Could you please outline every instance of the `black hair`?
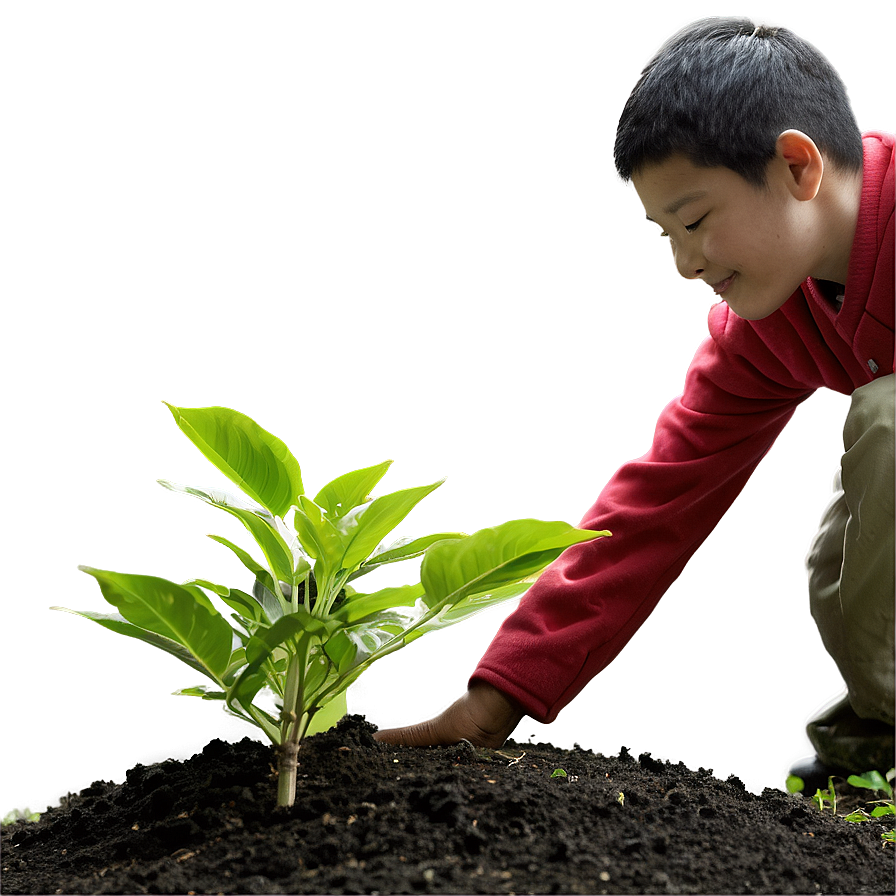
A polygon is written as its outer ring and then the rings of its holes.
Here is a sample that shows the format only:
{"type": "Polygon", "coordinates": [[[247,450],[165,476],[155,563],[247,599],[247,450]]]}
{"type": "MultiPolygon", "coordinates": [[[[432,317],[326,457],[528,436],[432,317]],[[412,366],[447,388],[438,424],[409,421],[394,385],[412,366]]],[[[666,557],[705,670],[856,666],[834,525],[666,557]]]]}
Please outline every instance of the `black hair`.
{"type": "Polygon", "coordinates": [[[701,167],[725,166],[755,185],[764,186],[767,166],[774,156],[777,137],[785,130],[797,129],[810,136],[828,160],[848,171],[862,170],[862,139],[841,78],[823,55],[811,45],[784,28],[757,27],[746,18],[707,18],[691,24],[667,41],[643,71],[626,104],[617,129],[614,160],[620,177],[627,181],[646,164],[658,164],[679,152],[701,167]]]}

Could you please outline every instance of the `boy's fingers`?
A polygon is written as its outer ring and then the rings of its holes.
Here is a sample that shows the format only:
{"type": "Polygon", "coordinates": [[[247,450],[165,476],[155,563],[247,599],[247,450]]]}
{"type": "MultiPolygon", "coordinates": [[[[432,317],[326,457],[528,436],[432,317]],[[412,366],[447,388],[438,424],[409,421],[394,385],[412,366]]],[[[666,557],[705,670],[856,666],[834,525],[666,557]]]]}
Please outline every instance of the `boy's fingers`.
{"type": "Polygon", "coordinates": [[[422,746],[449,745],[457,742],[463,738],[454,736],[449,728],[441,723],[441,716],[428,721],[405,727],[381,730],[374,733],[375,740],[385,743],[415,747],[422,746]]]}

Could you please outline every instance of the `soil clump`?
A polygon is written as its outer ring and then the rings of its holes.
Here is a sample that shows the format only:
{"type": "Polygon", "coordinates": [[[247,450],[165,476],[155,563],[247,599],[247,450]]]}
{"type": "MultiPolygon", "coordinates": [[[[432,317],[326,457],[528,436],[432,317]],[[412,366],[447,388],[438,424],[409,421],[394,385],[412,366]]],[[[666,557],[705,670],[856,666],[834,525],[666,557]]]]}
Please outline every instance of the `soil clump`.
{"type": "Polygon", "coordinates": [[[38,822],[9,825],[2,829],[2,893],[61,894],[537,893],[634,894],[893,894],[894,850],[881,844],[882,821],[852,824],[842,820],[844,795],[837,813],[821,812],[810,799],[771,789],[752,795],[735,776],[723,782],[704,769],[694,771],[644,755],[608,757],[585,750],[510,741],[499,751],[467,747],[414,749],[380,745],[373,738],[374,727],[358,716],[348,716],[332,731],[307,739],[300,751],[296,805],[277,811],[273,748],[248,738],[234,745],[215,740],[190,759],[131,768],[122,784],[99,781],[44,813],[38,822]]]}

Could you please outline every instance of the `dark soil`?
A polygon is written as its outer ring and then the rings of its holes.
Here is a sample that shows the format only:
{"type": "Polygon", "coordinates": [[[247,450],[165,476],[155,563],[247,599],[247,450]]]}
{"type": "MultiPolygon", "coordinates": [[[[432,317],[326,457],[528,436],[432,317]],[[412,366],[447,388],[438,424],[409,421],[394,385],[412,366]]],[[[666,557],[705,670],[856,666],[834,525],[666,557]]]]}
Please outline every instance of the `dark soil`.
{"type": "Polygon", "coordinates": [[[3,893],[329,893],[702,893],[893,894],[894,850],[881,844],[882,823],[850,824],[804,798],[769,789],[759,796],[747,792],[737,778],[720,781],[707,772],[623,752],[612,759],[585,750],[509,742],[500,752],[466,747],[415,749],[378,745],[371,725],[354,715],[332,731],[309,739],[301,749],[297,801],[293,809],[273,811],[276,795],[272,748],[247,738],[234,746],[215,740],[190,759],[132,768],[122,784],[98,782],[44,814],[38,822],[5,826],[2,836],[3,893]],[[561,767],[568,776],[551,777],[561,767]]]}

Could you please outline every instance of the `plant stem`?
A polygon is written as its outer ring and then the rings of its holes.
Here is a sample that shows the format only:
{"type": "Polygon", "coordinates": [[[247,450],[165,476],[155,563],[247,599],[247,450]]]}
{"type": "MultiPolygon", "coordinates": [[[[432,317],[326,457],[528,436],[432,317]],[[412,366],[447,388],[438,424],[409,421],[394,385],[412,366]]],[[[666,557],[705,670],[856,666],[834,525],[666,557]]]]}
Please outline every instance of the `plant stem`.
{"type": "Polygon", "coordinates": [[[288,807],[293,805],[295,800],[297,758],[300,743],[307,726],[307,714],[304,710],[304,685],[310,646],[308,639],[302,638],[295,648],[289,659],[281,722],[281,741],[279,749],[278,777],[278,806],[288,807]]]}
{"type": "Polygon", "coordinates": [[[301,740],[307,728],[309,719],[306,713],[297,721],[290,739],[283,742],[278,748],[278,806],[287,808],[294,805],[296,792],[298,757],[301,740]]]}
{"type": "Polygon", "coordinates": [[[282,743],[278,749],[278,795],[277,806],[282,807],[291,807],[295,801],[297,770],[297,760],[299,744],[290,740],[282,743]]]}

